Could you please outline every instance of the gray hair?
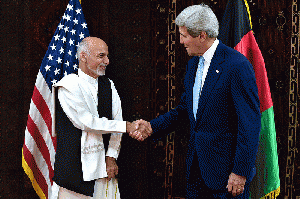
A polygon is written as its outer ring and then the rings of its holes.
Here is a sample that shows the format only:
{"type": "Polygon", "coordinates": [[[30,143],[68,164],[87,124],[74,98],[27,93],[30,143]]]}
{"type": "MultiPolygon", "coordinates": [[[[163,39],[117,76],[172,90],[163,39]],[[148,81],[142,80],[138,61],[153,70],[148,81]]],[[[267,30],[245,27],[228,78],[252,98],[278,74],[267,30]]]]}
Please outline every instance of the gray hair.
{"type": "Polygon", "coordinates": [[[186,27],[188,32],[192,37],[196,37],[199,36],[202,31],[206,32],[209,38],[215,38],[218,36],[219,32],[219,25],[218,20],[216,16],[209,6],[208,6],[203,3],[199,4],[201,5],[196,5],[190,6],[186,8],[176,17],[175,22],[177,26],[184,26],[186,27]]]}
{"type": "Polygon", "coordinates": [[[89,44],[89,42],[85,40],[82,40],[79,44],[77,48],[77,56],[79,61],[81,52],[84,52],[88,54],[89,55],[90,55],[89,44]]]}

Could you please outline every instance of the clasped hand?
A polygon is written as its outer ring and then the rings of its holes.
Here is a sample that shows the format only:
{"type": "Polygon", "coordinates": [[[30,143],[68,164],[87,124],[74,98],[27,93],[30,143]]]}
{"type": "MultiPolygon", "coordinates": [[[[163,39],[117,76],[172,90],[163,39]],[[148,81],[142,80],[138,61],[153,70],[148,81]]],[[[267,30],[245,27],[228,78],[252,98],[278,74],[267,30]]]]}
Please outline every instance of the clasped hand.
{"type": "Polygon", "coordinates": [[[228,184],[226,188],[228,189],[228,193],[229,191],[234,197],[243,193],[244,192],[244,188],[246,180],[246,177],[242,176],[232,173],[231,173],[229,177],[228,184]]]}
{"type": "Polygon", "coordinates": [[[151,125],[150,123],[144,120],[140,119],[141,120],[137,120],[134,122],[129,124],[129,126],[130,126],[127,131],[131,137],[138,140],[139,141],[143,141],[152,134],[152,130],[151,125]]]}

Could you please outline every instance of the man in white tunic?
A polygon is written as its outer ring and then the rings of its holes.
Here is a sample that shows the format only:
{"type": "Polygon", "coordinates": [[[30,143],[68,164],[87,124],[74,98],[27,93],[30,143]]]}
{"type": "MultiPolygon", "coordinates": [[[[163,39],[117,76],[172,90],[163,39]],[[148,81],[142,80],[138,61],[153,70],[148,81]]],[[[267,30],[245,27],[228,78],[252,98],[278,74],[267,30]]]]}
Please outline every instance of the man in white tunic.
{"type": "Polygon", "coordinates": [[[143,137],[152,130],[142,125],[138,126],[134,123],[123,121],[122,116],[121,102],[113,82],[104,76],[106,67],[109,63],[108,54],[108,47],[104,41],[95,37],[87,37],[79,44],[77,54],[79,61],[79,65],[78,74],[71,74],[64,77],[55,85],[57,94],[56,103],[56,118],[57,150],[55,159],[54,174],[54,181],[59,187],[58,199],[77,198],[120,198],[119,191],[115,177],[118,173],[118,168],[116,161],[119,154],[122,133],[138,131],[139,139],[143,141],[143,137]],[[103,135],[110,134],[109,142],[108,146],[105,146],[103,135]]]}

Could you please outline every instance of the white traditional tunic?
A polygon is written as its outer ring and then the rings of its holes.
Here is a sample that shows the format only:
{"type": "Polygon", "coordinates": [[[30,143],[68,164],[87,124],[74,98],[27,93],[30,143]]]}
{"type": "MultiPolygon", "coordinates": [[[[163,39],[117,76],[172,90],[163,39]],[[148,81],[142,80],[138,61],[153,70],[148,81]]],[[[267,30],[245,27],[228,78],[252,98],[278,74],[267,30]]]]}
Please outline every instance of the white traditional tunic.
{"type": "MultiPolygon", "coordinates": [[[[59,88],[58,91],[58,98],[61,106],[68,117],[74,126],[82,130],[81,147],[81,158],[83,173],[83,181],[89,181],[107,177],[105,158],[107,156],[117,159],[119,153],[122,133],[126,133],[126,121],[123,121],[122,116],[122,111],[120,98],[112,81],[110,79],[112,94],[112,116],[113,120],[109,120],[105,117],[99,118],[97,109],[98,103],[98,99],[97,95],[98,91],[98,80],[86,74],[79,69],[78,71],[78,75],[74,74],[67,75],[54,85],[59,88]],[[108,149],[106,155],[105,152],[102,135],[106,133],[112,133],[110,139],[108,149]]],[[[100,182],[99,179],[96,184],[100,182]]],[[[95,192],[97,190],[95,186],[95,192]]]]}

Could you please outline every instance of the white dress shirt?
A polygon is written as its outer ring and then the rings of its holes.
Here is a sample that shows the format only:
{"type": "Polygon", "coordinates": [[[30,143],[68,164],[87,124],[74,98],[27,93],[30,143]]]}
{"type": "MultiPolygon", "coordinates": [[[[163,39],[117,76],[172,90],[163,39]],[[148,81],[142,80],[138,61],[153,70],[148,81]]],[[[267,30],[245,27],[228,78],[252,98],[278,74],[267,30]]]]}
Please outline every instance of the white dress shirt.
{"type": "Polygon", "coordinates": [[[217,38],[212,45],[202,56],[203,56],[205,60],[204,61],[204,66],[202,78],[202,82],[200,92],[200,96],[201,94],[201,92],[207,75],[210,64],[214,54],[216,50],[219,43],[219,41],[217,38]]]}
{"type": "Polygon", "coordinates": [[[86,181],[107,177],[105,159],[105,151],[102,136],[102,134],[108,133],[112,133],[110,139],[108,149],[106,155],[117,159],[119,153],[122,133],[126,133],[126,121],[123,121],[122,116],[121,100],[112,81],[110,79],[112,92],[112,120],[108,120],[106,117],[99,118],[97,109],[98,101],[97,95],[98,91],[98,80],[86,74],[79,69],[78,71],[78,75],[74,74],[67,75],[54,85],[59,88],[58,91],[58,97],[60,104],[64,111],[74,126],[82,130],[81,145],[81,158],[83,173],[83,179],[86,181]]]}

